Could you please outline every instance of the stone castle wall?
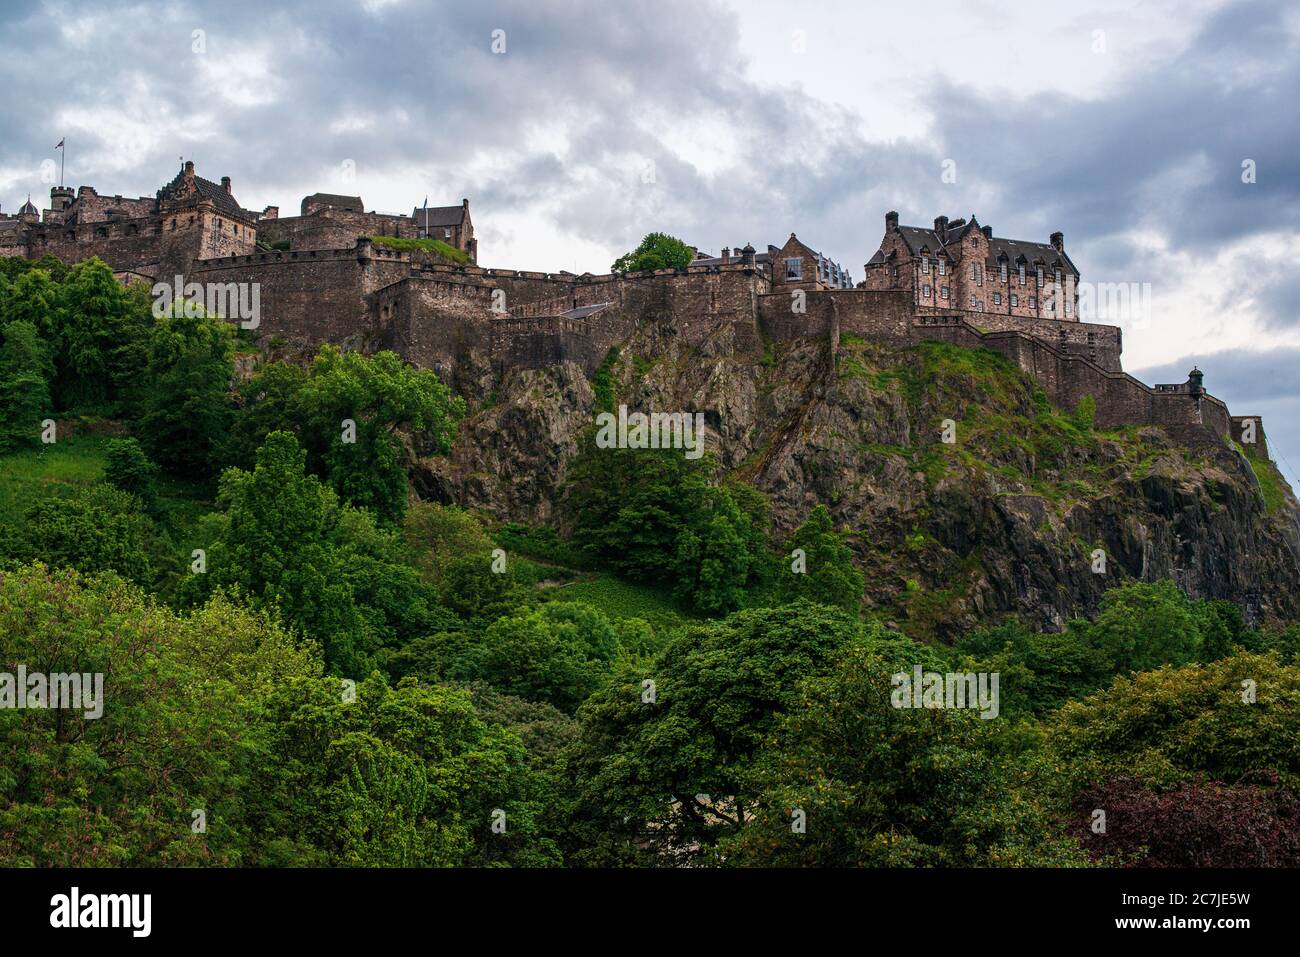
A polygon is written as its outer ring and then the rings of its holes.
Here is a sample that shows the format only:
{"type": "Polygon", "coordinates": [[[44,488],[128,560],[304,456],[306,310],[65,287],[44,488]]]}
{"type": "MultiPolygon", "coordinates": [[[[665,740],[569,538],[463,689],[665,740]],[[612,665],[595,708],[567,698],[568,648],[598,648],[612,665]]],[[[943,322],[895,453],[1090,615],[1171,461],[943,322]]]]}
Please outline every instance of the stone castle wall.
{"type": "Polygon", "coordinates": [[[375,331],[366,295],[403,279],[410,270],[410,260],[396,252],[384,250],[365,243],[348,250],[259,252],[202,261],[189,273],[190,280],[206,283],[257,283],[259,287],[262,335],[275,335],[310,344],[337,343],[359,333],[375,331]]]}

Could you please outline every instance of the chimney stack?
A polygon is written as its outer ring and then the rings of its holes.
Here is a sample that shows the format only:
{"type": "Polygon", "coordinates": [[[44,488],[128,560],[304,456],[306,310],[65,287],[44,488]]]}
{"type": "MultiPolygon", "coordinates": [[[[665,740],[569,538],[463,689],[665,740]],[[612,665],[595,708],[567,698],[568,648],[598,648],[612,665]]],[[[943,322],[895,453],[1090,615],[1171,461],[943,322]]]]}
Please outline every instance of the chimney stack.
{"type": "Polygon", "coordinates": [[[935,217],[934,224],[934,231],[938,236],[941,241],[946,240],[946,235],[948,223],[948,217],[944,216],[935,217]]]}
{"type": "Polygon", "coordinates": [[[986,225],[981,228],[981,230],[987,239],[992,239],[992,229],[990,225],[986,225]]]}
{"type": "Polygon", "coordinates": [[[228,175],[221,178],[221,185],[227,194],[231,194],[231,179],[228,175]]]}
{"type": "Polygon", "coordinates": [[[898,230],[899,215],[897,211],[888,211],[885,216],[886,232],[894,232],[898,230]]]}
{"type": "Polygon", "coordinates": [[[1063,232],[1058,231],[1051,234],[1050,239],[1050,244],[1059,252],[1063,252],[1063,232]]]}
{"type": "Polygon", "coordinates": [[[723,247],[721,253],[722,264],[726,265],[730,263],[730,247],[723,247]]]}

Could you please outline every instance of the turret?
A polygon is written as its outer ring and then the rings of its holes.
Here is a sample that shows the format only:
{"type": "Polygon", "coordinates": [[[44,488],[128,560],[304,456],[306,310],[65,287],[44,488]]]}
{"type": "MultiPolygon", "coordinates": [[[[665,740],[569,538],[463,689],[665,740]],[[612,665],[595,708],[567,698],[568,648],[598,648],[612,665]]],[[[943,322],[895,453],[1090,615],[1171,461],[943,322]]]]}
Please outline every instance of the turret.
{"type": "Polygon", "coordinates": [[[73,188],[66,186],[53,186],[50,191],[52,212],[62,212],[68,208],[73,201],[75,194],[73,188]]]}

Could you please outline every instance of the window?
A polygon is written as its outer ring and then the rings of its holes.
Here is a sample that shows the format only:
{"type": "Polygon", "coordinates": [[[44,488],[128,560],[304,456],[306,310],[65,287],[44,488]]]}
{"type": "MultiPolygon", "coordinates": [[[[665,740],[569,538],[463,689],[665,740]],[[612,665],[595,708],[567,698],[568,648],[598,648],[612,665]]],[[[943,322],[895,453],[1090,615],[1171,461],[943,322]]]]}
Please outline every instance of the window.
{"type": "Polygon", "coordinates": [[[1055,283],[1059,286],[1062,280],[1062,270],[1058,268],[1054,270],[1054,279],[1055,283]]]}
{"type": "Polygon", "coordinates": [[[1065,303],[1065,312],[1066,316],[1070,316],[1072,313],[1072,303],[1067,299],[1065,303]]]}
{"type": "Polygon", "coordinates": [[[1000,281],[1005,284],[1008,278],[1008,264],[1004,261],[999,264],[1000,276],[1000,281]]]}
{"type": "Polygon", "coordinates": [[[932,295],[932,287],[929,285],[923,285],[923,298],[930,298],[932,295]]]}
{"type": "Polygon", "coordinates": [[[794,257],[785,259],[785,278],[788,280],[797,280],[801,279],[802,273],[802,259],[794,257]]]}
{"type": "Polygon", "coordinates": [[[928,254],[922,254],[922,274],[929,274],[930,270],[930,262],[928,254]]]}
{"type": "Polygon", "coordinates": [[[975,310],[976,307],[976,297],[972,295],[970,298],[970,307],[975,310]]]}
{"type": "Polygon", "coordinates": [[[976,306],[976,310],[982,312],[984,309],[984,300],[977,300],[976,306]]]}
{"type": "Polygon", "coordinates": [[[1029,299],[1029,308],[1036,310],[1038,306],[1038,302],[1037,297],[1031,296],[1029,299]]]}
{"type": "Polygon", "coordinates": [[[999,292],[995,292],[993,296],[993,301],[995,305],[1002,305],[1002,294],[999,292]]]}
{"type": "Polygon", "coordinates": [[[1041,288],[1044,284],[1044,270],[1042,266],[1037,267],[1036,274],[1037,285],[1041,288]]]}
{"type": "Polygon", "coordinates": [[[1010,294],[1010,301],[1009,303],[1012,308],[1018,307],[1018,298],[1017,294],[1010,294]]]}
{"type": "Polygon", "coordinates": [[[1024,286],[1026,283],[1026,267],[1022,264],[1018,266],[1018,281],[1019,285],[1024,286]]]}
{"type": "Polygon", "coordinates": [[[938,261],[938,274],[941,276],[946,275],[946,263],[941,257],[938,261]]]}
{"type": "Polygon", "coordinates": [[[943,286],[941,289],[941,299],[946,300],[950,299],[950,288],[947,286],[943,286]]]}
{"type": "Polygon", "coordinates": [[[452,231],[449,227],[444,230],[444,238],[450,240],[452,237],[452,231]]]}
{"type": "Polygon", "coordinates": [[[982,284],[983,278],[983,269],[982,264],[973,264],[972,270],[974,279],[978,284],[982,284]]]}

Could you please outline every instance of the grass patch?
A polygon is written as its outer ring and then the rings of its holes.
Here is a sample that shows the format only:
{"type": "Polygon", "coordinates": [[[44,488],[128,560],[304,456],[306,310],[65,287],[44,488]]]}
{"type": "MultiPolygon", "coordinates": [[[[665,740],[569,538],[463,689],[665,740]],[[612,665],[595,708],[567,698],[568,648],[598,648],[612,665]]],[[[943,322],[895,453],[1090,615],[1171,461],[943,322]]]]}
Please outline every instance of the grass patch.
{"type": "Polygon", "coordinates": [[[547,589],[543,593],[548,600],[563,601],[584,601],[598,608],[611,619],[639,618],[645,620],[657,631],[678,627],[697,617],[684,608],[663,592],[650,587],[631,583],[606,574],[599,574],[575,582],[547,589]]]}
{"type": "Polygon", "coordinates": [[[410,251],[415,250],[435,253],[451,261],[462,264],[468,264],[470,259],[467,253],[441,240],[426,238],[404,238],[384,236],[371,236],[369,240],[376,245],[398,250],[410,251]]]}
{"type": "MultiPolygon", "coordinates": [[[[70,496],[102,479],[106,461],[107,445],[115,436],[100,434],[74,434],[51,445],[16,453],[0,458],[0,523],[19,524],[27,508],[39,501],[70,496]]],[[[159,524],[183,538],[214,505],[205,486],[162,474],[157,479],[159,524]]]]}
{"type": "Polygon", "coordinates": [[[1286,507],[1286,500],[1283,485],[1283,479],[1271,462],[1266,462],[1247,456],[1247,460],[1259,484],[1267,512],[1271,515],[1281,513],[1286,507]]]}

